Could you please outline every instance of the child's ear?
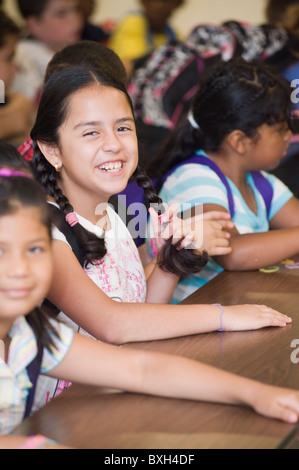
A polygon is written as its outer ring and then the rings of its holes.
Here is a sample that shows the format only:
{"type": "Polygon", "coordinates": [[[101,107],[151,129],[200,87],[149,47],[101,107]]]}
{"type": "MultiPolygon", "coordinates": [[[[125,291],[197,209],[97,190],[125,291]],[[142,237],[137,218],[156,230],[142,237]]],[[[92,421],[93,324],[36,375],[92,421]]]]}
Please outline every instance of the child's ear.
{"type": "Polygon", "coordinates": [[[55,144],[50,144],[38,141],[37,144],[40,150],[46,159],[56,170],[57,172],[57,168],[61,168],[62,164],[60,151],[57,145],[55,144]]]}
{"type": "Polygon", "coordinates": [[[248,143],[248,137],[243,131],[239,130],[234,130],[227,136],[227,140],[228,144],[232,147],[234,151],[242,155],[246,152],[248,143]]]}

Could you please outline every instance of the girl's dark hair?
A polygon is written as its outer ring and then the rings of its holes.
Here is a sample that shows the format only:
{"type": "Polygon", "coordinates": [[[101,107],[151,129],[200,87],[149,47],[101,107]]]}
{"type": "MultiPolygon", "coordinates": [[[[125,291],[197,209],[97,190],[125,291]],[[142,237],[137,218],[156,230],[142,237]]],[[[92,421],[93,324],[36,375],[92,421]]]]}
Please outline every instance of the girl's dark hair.
{"type": "Polygon", "coordinates": [[[44,82],[47,82],[50,77],[55,71],[76,65],[78,66],[87,67],[92,70],[103,70],[105,73],[110,74],[125,85],[127,84],[127,75],[125,67],[118,55],[112,50],[99,42],[88,40],[82,40],[67,46],[54,54],[48,65],[46,70],[44,82]]]}
{"type": "Polygon", "coordinates": [[[50,2],[50,0],[17,0],[17,4],[20,12],[23,18],[28,18],[29,16],[33,16],[38,17],[42,15],[48,6],[50,2]]]}
{"type": "MultiPolygon", "coordinates": [[[[12,145],[0,141],[0,168],[9,168],[13,170],[22,171],[33,176],[30,178],[22,176],[0,177],[0,217],[6,215],[15,213],[21,208],[33,207],[39,209],[41,221],[48,230],[49,238],[51,238],[51,220],[47,202],[44,194],[38,182],[34,179],[30,166],[12,145]]],[[[41,308],[36,308],[26,316],[26,320],[31,326],[37,339],[37,343],[40,348],[45,347],[49,349],[55,345],[50,335],[50,331],[57,337],[57,333],[49,321],[49,317],[41,308]]]]}
{"type": "Polygon", "coordinates": [[[191,111],[198,129],[191,125],[188,119],[184,120],[170,136],[166,143],[154,160],[152,168],[159,168],[160,172],[158,176],[162,177],[174,166],[183,162],[198,150],[217,152],[226,136],[236,129],[243,131],[249,137],[258,139],[258,129],[262,124],[274,125],[281,122],[287,122],[290,127],[291,95],[290,84],[267,65],[263,63],[248,62],[239,57],[226,62],[221,62],[199,83],[199,87],[191,106],[191,111]]]}
{"type": "MultiPolygon", "coordinates": [[[[77,91],[96,84],[117,89],[126,96],[134,115],[132,104],[124,83],[118,80],[111,74],[96,68],[90,68],[77,66],[55,71],[49,78],[44,87],[40,101],[35,124],[31,133],[31,138],[35,142],[34,146],[35,150],[33,160],[33,164],[37,178],[48,193],[56,202],[65,216],[74,210],[70,202],[63,193],[59,185],[60,177],[44,156],[36,143],[38,141],[59,146],[59,130],[66,118],[68,111],[69,98],[77,91]]],[[[159,260],[160,264],[166,270],[182,276],[199,271],[207,263],[207,256],[201,254],[194,250],[177,250],[175,246],[170,247],[166,244],[165,249],[159,260]],[[187,262],[179,262],[186,256],[187,262]]],[[[89,232],[79,224],[73,227],[75,234],[84,254],[86,264],[97,262],[106,255],[105,239],[100,239],[95,235],[89,232]]],[[[157,204],[162,203],[152,185],[151,181],[138,166],[133,176],[143,189],[148,202],[157,204]]]]}
{"type": "Polygon", "coordinates": [[[4,11],[0,9],[0,48],[4,46],[7,36],[10,35],[19,36],[20,34],[20,30],[19,28],[13,20],[9,17],[7,15],[4,11]]]}

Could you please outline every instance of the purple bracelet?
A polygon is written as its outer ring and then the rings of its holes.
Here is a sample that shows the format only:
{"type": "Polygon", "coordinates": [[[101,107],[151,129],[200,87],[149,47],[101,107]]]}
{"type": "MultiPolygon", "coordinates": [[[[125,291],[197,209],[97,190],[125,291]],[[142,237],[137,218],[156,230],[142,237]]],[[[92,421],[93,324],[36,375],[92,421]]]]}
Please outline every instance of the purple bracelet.
{"type": "Polygon", "coordinates": [[[215,304],[211,304],[219,307],[221,311],[220,316],[220,329],[216,330],[219,331],[224,331],[222,319],[223,313],[224,315],[224,310],[221,304],[217,303],[213,303],[215,304]]]}

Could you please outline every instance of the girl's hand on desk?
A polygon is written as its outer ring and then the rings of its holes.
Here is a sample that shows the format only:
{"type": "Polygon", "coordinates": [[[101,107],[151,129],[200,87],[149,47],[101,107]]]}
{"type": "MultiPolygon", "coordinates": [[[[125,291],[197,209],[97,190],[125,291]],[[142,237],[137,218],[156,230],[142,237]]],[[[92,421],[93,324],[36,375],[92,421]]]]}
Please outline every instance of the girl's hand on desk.
{"type": "Polygon", "coordinates": [[[258,383],[256,383],[257,390],[252,395],[252,406],[256,412],[267,417],[276,418],[289,423],[297,423],[299,416],[299,392],[296,391],[258,383]]]}
{"type": "Polygon", "coordinates": [[[224,330],[229,331],[252,330],[258,329],[271,326],[283,327],[292,322],[291,318],[271,308],[264,305],[244,304],[246,305],[239,305],[223,307],[224,308],[223,321],[223,326],[224,330]]]}

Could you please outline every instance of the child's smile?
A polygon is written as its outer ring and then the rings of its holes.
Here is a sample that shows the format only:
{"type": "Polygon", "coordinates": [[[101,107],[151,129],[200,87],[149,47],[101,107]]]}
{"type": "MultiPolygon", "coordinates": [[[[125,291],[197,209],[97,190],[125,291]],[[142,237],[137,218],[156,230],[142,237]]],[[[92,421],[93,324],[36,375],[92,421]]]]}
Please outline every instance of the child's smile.
{"type": "Polygon", "coordinates": [[[0,217],[0,307],[0,322],[9,320],[13,321],[16,317],[27,314],[39,303],[43,300],[47,293],[50,284],[52,273],[52,260],[49,235],[47,229],[40,220],[40,216],[38,210],[33,208],[20,208],[15,212],[0,217]]]}
{"type": "Polygon", "coordinates": [[[99,167],[100,170],[109,173],[117,173],[124,167],[123,162],[119,161],[120,162],[108,162],[101,165],[99,167]]]}
{"type": "Polygon", "coordinates": [[[138,149],[135,125],[132,111],[125,95],[120,91],[107,86],[100,86],[96,85],[84,88],[73,95],[69,101],[67,116],[60,130],[60,145],[51,161],[51,154],[49,159],[53,166],[58,160],[61,167],[61,184],[63,192],[71,202],[75,210],[84,216],[85,212],[82,202],[94,212],[94,208],[101,202],[107,202],[110,197],[124,190],[137,165],[138,159],[138,149]]]}

